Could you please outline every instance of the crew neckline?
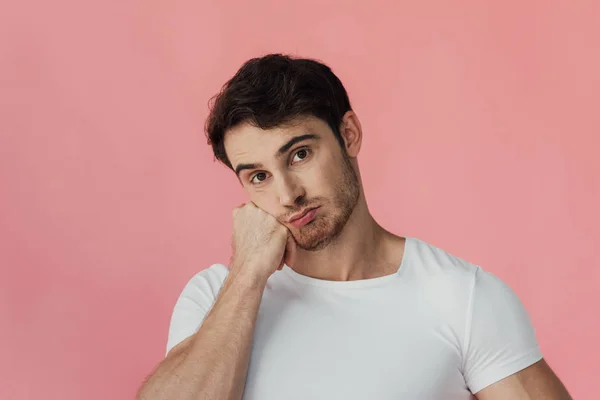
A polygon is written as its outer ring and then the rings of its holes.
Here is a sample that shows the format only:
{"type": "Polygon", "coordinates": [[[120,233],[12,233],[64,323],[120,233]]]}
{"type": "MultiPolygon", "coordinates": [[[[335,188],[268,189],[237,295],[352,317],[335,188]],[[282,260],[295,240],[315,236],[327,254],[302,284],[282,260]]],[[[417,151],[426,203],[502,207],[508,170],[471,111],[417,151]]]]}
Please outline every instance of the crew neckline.
{"type": "Polygon", "coordinates": [[[281,271],[286,275],[297,282],[314,286],[339,289],[362,288],[370,288],[385,284],[396,279],[402,274],[403,274],[408,262],[407,260],[410,255],[413,239],[405,236],[405,246],[401,262],[397,271],[391,274],[385,275],[380,277],[346,281],[337,281],[327,280],[306,276],[295,271],[285,263],[281,271]]]}

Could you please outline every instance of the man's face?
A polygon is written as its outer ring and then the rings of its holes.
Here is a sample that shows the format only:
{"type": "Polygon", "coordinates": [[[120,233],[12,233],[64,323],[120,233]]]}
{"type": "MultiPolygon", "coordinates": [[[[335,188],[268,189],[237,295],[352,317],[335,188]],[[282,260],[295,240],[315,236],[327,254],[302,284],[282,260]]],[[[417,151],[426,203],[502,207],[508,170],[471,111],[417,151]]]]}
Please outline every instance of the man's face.
{"type": "Polygon", "coordinates": [[[307,250],[318,250],[327,246],[342,230],[349,218],[359,198],[359,181],[348,157],[337,141],[328,125],[322,120],[312,117],[304,117],[296,120],[293,123],[267,130],[263,130],[246,123],[239,125],[228,131],[225,137],[225,146],[228,157],[241,182],[255,205],[276,218],[289,229],[300,248],[307,250]],[[292,221],[292,217],[302,215],[306,210],[310,210],[306,217],[292,221]]]}

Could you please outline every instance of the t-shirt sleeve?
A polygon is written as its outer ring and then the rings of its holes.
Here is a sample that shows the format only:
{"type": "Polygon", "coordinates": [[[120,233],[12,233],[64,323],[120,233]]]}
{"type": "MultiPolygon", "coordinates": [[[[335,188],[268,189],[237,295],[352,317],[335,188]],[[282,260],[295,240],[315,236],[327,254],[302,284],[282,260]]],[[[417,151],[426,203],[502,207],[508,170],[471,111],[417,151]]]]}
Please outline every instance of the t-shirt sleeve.
{"type": "Polygon", "coordinates": [[[197,332],[206,316],[212,307],[228,273],[228,268],[220,264],[215,264],[210,267],[198,273],[188,281],[178,298],[174,307],[170,321],[166,350],[166,354],[179,343],[196,332],[197,332]]]}
{"type": "Polygon", "coordinates": [[[464,368],[463,372],[466,383],[472,393],[476,393],[488,386],[533,364],[543,358],[529,315],[516,294],[507,284],[492,274],[478,267],[475,274],[469,306],[470,317],[467,321],[464,368]]]}

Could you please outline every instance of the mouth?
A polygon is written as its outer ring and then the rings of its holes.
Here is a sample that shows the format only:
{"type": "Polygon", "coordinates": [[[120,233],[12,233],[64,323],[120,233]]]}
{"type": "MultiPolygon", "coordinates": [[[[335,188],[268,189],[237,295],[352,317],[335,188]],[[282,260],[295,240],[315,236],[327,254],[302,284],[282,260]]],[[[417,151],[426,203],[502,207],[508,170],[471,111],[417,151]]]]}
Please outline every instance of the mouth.
{"type": "Polygon", "coordinates": [[[300,227],[305,225],[311,221],[316,214],[318,207],[314,207],[305,210],[292,216],[288,221],[292,225],[296,227],[300,227]]]}

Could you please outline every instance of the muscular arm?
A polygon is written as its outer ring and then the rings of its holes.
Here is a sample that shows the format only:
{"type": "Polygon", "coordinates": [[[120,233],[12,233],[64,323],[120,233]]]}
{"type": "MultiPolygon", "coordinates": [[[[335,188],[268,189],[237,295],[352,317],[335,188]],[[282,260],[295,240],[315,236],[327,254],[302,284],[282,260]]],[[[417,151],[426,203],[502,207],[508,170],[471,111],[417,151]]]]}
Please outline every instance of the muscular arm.
{"type": "Polygon", "coordinates": [[[137,400],[163,400],[172,399],[185,400],[218,399],[236,400],[241,399],[246,378],[256,318],[266,280],[233,272],[244,268],[232,268],[211,310],[197,332],[174,347],[145,382],[138,392],[137,400]]]}
{"type": "Polygon", "coordinates": [[[559,379],[550,368],[544,359],[487,387],[475,394],[478,400],[503,400],[507,399],[516,400],[572,400],[566,389],[559,379]]]}

